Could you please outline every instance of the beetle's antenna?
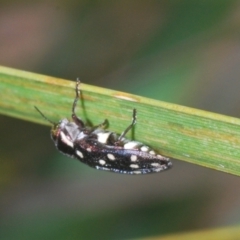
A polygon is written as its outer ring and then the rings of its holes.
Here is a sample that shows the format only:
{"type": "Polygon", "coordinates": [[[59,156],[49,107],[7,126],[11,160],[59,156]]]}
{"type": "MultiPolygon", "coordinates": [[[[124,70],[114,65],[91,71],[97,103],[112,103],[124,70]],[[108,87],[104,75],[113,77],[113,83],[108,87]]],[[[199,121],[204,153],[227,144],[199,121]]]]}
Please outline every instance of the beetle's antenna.
{"type": "Polygon", "coordinates": [[[72,109],[72,118],[75,123],[81,128],[85,127],[84,126],[84,122],[78,117],[77,116],[75,112],[75,111],[77,104],[78,101],[81,95],[81,90],[79,88],[80,83],[81,83],[79,78],[78,77],[76,81],[75,94],[75,98],[73,102],[72,109]]]}
{"type": "Polygon", "coordinates": [[[133,111],[132,122],[122,133],[119,137],[118,140],[121,141],[125,136],[130,129],[132,129],[135,124],[136,124],[137,120],[137,115],[136,117],[137,113],[137,111],[134,107],[133,111]]]}
{"type": "Polygon", "coordinates": [[[75,109],[77,105],[77,103],[79,99],[81,92],[79,91],[79,87],[80,83],[81,83],[79,78],[78,77],[76,81],[75,94],[76,94],[75,97],[72,107],[72,116],[76,116],[75,109]]]}
{"type": "Polygon", "coordinates": [[[34,107],[40,114],[43,118],[49,122],[54,125],[56,125],[56,123],[47,118],[35,105],[34,107]]]}

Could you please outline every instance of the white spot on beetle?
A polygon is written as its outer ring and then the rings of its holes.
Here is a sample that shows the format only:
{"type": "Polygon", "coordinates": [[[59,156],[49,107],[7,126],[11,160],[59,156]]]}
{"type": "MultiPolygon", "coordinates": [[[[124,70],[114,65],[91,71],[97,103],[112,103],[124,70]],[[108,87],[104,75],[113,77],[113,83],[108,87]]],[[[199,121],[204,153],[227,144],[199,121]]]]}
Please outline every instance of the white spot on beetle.
{"type": "Polygon", "coordinates": [[[149,147],[146,146],[142,146],[141,149],[141,151],[146,152],[149,150],[149,147]]]}
{"type": "Polygon", "coordinates": [[[84,158],[84,157],[81,151],[77,150],[76,153],[80,158],[84,158]]]}
{"type": "Polygon", "coordinates": [[[90,148],[85,149],[89,152],[93,151],[90,149],[92,148],[90,148]]]}
{"type": "Polygon", "coordinates": [[[137,164],[131,164],[130,167],[133,168],[139,168],[139,165],[137,164]]]}
{"type": "Polygon", "coordinates": [[[130,141],[125,144],[124,145],[124,149],[136,149],[139,144],[139,143],[134,141],[130,141]]]}
{"type": "Polygon", "coordinates": [[[155,151],[151,150],[149,153],[152,155],[155,155],[156,154],[155,151]]]}
{"type": "Polygon", "coordinates": [[[131,155],[131,157],[130,158],[132,162],[138,161],[137,160],[137,156],[135,155],[131,155]]]}
{"type": "Polygon", "coordinates": [[[64,143],[70,147],[72,147],[73,149],[74,144],[73,146],[73,142],[68,139],[66,135],[62,132],[60,132],[61,138],[61,139],[64,143]]]}
{"type": "Polygon", "coordinates": [[[106,163],[106,161],[101,159],[100,158],[99,162],[101,165],[105,165],[106,163]]]}
{"type": "Polygon", "coordinates": [[[162,171],[164,168],[155,168],[157,169],[153,169],[153,171],[158,172],[162,171]]]}
{"type": "Polygon", "coordinates": [[[163,160],[167,160],[170,159],[161,155],[157,155],[158,158],[163,160]]]}
{"type": "Polygon", "coordinates": [[[97,134],[98,140],[98,142],[100,142],[104,144],[106,144],[110,134],[112,133],[110,132],[102,132],[97,134]]]}
{"type": "Polygon", "coordinates": [[[159,167],[162,166],[158,163],[151,163],[151,166],[155,167],[159,167]]]}
{"type": "Polygon", "coordinates": [[[111,160],[115,160],[115,158],[113,154],[107,154],[107,157],[111,160]]]}

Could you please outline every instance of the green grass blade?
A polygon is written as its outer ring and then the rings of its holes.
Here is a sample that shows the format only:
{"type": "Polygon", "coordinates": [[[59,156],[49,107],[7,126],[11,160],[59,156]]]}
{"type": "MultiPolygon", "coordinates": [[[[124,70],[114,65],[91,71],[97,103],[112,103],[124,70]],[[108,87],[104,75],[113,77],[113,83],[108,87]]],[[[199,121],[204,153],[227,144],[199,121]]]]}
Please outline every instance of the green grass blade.
{"type": "MultiPolygon", "coordinates": [[[[121,133],[131,121],[132,115],[132,109],[136,108],[138,112],[138,122],[135,129],[135,139],[150,145],[158,150],[160,154],[217,170],[237,175],[240,175],[240,120],[235,118],[163,102],[125,93],[92,86],[83,83],[81,85],[84,109],[79,103],[77,110],[78,115],[84,119],[82,120],[90,119],[94,125],[101,123],[106,117],[109,121],[111,130],[121,133]]],[[[34,108],[36,106],[50,119],[56,122],[60,119],[71,116],[71,108],[75,92],[74,93],[75,82],[13,69],[4,67],[0,67],[0,113],[6,115],[26,120],[50,125],[50,123],[44,120],[34,108]]]]}
{"type": "Polygon", "coordinates": [[[220,228],[203,230],[199,231],[188,232],[184,233],[172,234],[164,236],[141,238],[138,240],[159,240],[157,239],[166,240],[186,240],[199,239],[210,240],[214,239],[221,240],[225,240],[240,239],[240,227],[238,226],[230,226],[228,227],[224,227],[220,228]]]}

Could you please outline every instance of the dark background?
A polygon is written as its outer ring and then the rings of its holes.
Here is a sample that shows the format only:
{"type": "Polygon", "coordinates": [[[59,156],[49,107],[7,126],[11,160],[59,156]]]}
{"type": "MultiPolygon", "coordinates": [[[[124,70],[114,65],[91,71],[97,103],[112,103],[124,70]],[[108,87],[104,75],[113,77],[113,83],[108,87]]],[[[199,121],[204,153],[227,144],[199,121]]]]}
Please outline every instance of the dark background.
{"type": "MultiPolygon", "coordinates": [[[[57,1],[0,1],[0,65],[67,79],[74,80],[78,77],[85,83],[127,92],[151,98],[237,117],[240,117],[240,1],[153,1],[57,1]]],[[[57,152],[49,137],[50,128],[4,116],[0,116],[0,239],[116,239],[137,238],[239,224],[240,207],[239,177],[233,176],[173,159],[174,168],[164,173],[141,176],[128,176],[94,170],[75,160],[66,157],[57,152]]],[[[112,116],[106,116],[110,122],[112,116]]]]}

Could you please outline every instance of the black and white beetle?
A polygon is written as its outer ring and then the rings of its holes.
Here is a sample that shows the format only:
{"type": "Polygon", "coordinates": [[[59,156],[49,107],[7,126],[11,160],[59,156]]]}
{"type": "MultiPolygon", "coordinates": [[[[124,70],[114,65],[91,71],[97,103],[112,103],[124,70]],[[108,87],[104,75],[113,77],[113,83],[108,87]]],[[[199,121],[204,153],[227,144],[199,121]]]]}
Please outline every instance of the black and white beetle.
{"type": "Polygon", "coordinates": [[[136,124],[136,109],[133,109],[132,123],[119,135],[110,131],[104,130],[104,125],[106,124],[106,120],[101,124],[95,127],[86,127],[82,120],[76,116],[75,110],[79,97],[79,92],[82,92],[79,88],[80,80],[77,79],[75,89],[76,95],[72,107],[72,121],[67,120],[66,118],[59,121],[59,123],[55,123],[50,120],[35,106],[36,110],[48,121],[53,125],[51,132],[51,137],[54,142],[57,149],[64,154],[70,157],[75,158],[88,165],[91,167],[102,170],[106,170],[118,173],[131,174],[143,174],[159,172],[170,168],[172,164],[168,158],[158,154],[148,146],[145,145],[139,142],[126,139],[125,136],[130,129],[136,124]]]}

